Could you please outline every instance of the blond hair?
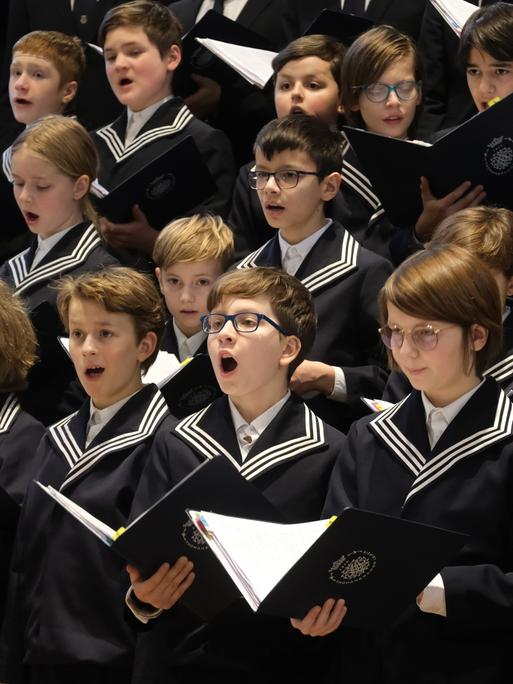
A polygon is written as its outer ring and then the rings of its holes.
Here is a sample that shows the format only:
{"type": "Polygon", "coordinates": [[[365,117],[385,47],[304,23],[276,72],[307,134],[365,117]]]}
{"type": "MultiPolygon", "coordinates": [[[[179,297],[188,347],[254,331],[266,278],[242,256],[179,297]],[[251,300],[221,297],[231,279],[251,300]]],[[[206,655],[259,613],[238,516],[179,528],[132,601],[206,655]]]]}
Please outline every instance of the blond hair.
{"type": "Polygon", "coordinates": [[[221,217],[214,215],[202,215],[196,214],[190,217],[180,218],[169,223],[159,234],[155,243],[153,253],[153,260],[157,267],[165,269],[178,262],[198,262],[213,259],[220,260],[223,272],[232,264],[234,258],[234,243],[233,232],[223,221],[221,217]]]}
{"type": "MultiPolygon", "coordinates": [[[[387,304],[392,304],[406,314],[424,319],[452,323],[462,327],[464,332],[464,363],[470,371],[475,364],[476,373],[480,375],[489,367],[500,351],[502,340],[502,317],[503,305],[497,284],[489,269],[483,268],[481,262],[467,250],[455,245],[442,244],[432,246],[413,255],[401,264],[388,279],[379,294],[380,321],[383,326],[387,324],[388,314],[387,304]],[[475,323],[482,326],[488,331],[487,344],[473,355],[471,349],[471,328],[475,323]]],[[[397,367],[389,351],[389,362],[393,368],[397,367]]]]}
{"type": "Polygon", "coordinates": [[[4,282],[0,280],[0,299],[2,304],[0,310],[0,391],[4,392],[11,391],[17,391],[24,388],[28,372],[37,360],[37,338],[28,313],[22,300],[14,294],[11,288],[4,282]]]}
{"type": "MultiPolygon", "coordinates": [[[[97,151],[90,137],[84,127],[74,119],[60,115],[49,115],[35,122],[22,131],[12,145],[12,157],[23,144],[31,151],[39,155],[51,163],[64,175],[74,180],[84,175],[88,177],[90,183],[96,178],[99,164],[97,151]]],[[[80,200],[82,214],[92,222],[96,224],[97,216],[88,193],[80,200]]]]}
{"type": "Polygon", "coordinates": [[[69,309],[72,298],[92,301],[105,308],[108,312],[129,314],[133,319],[137,342],[141,341],[149,331],[157,335],[157,344],[153,353],[141,365],[142,370],[146,371],[154,361],[157,355],[160,342],[164,330],[166,314],[161,297],[151,277],[128,267],[114,266],[95,272],[82,274],[76,277],[69,276],[61,279],[56,285],[58,311],[65,328],[69,334],[69,309]]]}
{"type": "Polygon", "coordinates": [[[461,210],[444,219],[437,227],[428,246],[445,243],[458,245],[470,251],[491,268],[509,277],[513,276],[513,212],[504,208],[488,206],[479,206],[461,210]]]}
{"type": "Polygon", "coordinates": [[[209,293],[207,301],[207,307],[210,312],[226,297],[249,298],[264,298],[268,299],[277,321],[288,335],[294,335],[300,340],[301,346],[299,354],[289,366],[289,376],[305,358],[314,343],[317,326],[317,318],[312,297],[306,287],[296,278],[277,268],[265,267],[236,270],[226,273],[217,280],[209,293]]]}
{"type": "Polygon", "coordinates": [[[36,30],[28,33],[21,37],[14,45],[12,49],[12,58],[18,53],[22,53],[45,59],[55,66],[60,76],[60,87],[72,81],[80,82],[86,67],[85,54],[80,39],[57,31],[50,31],[36,30]]]}

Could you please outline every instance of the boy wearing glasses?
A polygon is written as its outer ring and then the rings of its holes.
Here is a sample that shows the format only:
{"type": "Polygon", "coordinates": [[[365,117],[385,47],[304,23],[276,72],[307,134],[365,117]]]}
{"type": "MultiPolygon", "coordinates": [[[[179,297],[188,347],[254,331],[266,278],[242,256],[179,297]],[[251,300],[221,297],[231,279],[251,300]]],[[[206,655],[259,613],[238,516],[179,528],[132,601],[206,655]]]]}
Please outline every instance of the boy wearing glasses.
{"type": "MultiPolygon", "coordinates": [[[[344,442],[344,436],[321,421],[288,387],[290,376],[312,346],[316,330],[316,317],[310,292],[296,279],[277,269],[257,268],[250,271],[232,271],[216,281],[208,297],[209,314],[203,317],[203,329],[208,335],[208,349],[219,384],[227,396],[214,401],[208,408],[181,422],[154,446],[136,496],[134,514],[144,510],[205,459],[222,453],[246,479],[254,483],[289,522],[299,522],[319,518],[333,463],[344,442]]],[[[185,630],[199,627],[183,607],[177,606],[159,618],[151,631],[140,635],[135,667],[137,682],[138,672],[144,673],[144,682],[175,681],[271,683],[321,681],[325,660],[316,640],[307,643],[291,630],[288,621],[254,614],[241,601],[226,610],[204,629],[197,653],[188,652],[185,630]],[[181,659],[170,650],[180,641],[181,659]]],[[[150,608],[149,613],[170,608],[193,582],[192,564],[181,557],[170,569],[167,564],[144,582],[135,568],[129,567],[133,590],[137,599],[158,609],[150,608]]],[[[144,620],[144,611],[133,609],[144,620]]]]}
{"type": "Polygon", "coordinates": [[[377,328],[377,294],[392,269],[388,261],[361,246],[341,224],[326,218],[325,204],[337,194],[340,183],[341,154],[338,135],[315,117],[292,115],[270,122],[260,131],[255,144],[256,170],[250,174],[249,183],[256,191],[268,223],[278,231],[272,239],[237,265],[240,270],[259,266],[276,266],[297,277],[309,290],[313,298],[318,319],[318,334],[311,350],[292,375],[291,389],[308,399],[308,405],[327,422],[344,431],[364,412],[360,398],[383,388],[387,377],[385,360],[380,349],[377,328]]]}
{"type": "MultiPolygon", "coordinates": [[[[383,342],[388,346],[391,364],[404,372],[414,388],[408,397],[389,409],[358,421],[352,428],[331,479],[324,514],[336,513],[349,505],[468,534],[463,547],[417,597],[411,597],[411,605],[386,633],[354,635],[353,647],[335,651],[340,656],[336,682],[344,678],[372,684],[439,682],[467,684],[508,682],[511,677],[511,650],[513,597],[512,508],[513,405],[493,378],[483,378],[483,372],[493,363],[500,348],[503,306],[495,279],[474,255],[459,246],[446,244],[429,247],[406,260],[388,280],[379,296],[383,342]]],[[[331,603],[312,609],[304,619],[292,623],[305,634],[322,635],[338,628],[346,608],[331,603]]],[[[344,639],[344,624],[338,633],[344,639]]]]}

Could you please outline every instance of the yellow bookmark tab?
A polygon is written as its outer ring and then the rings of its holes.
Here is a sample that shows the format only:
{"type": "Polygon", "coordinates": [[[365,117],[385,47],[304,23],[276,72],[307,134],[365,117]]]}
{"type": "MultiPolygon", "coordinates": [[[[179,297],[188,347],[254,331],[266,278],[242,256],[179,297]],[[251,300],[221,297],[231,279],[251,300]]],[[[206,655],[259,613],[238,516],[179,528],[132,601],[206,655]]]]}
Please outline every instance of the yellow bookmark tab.
{"type": "Polygon", "coordinates": [[[329,527],[337,518],[337,516],[335,515],[333,516],[331,516],[327,522],[326,527],[329,527]]]}
{"type": "Polygon", "coordinates": [[[488,106],[490,107],[494,105],[498,102],[499,102],[501,98],[497,96],[487,102],[488,106]]]}
{"type": "Polygon", "coordinates": [[[188,357],[179,364],[183,367],[185,366],[192,361],[193,357],[188,357]]]}
{"type": "Polygon", "coordinates": [[[126,530],[126,528],[122,527],[121,527],[114,533],[113,538],[114,541],[118,539],[126,530]]]}

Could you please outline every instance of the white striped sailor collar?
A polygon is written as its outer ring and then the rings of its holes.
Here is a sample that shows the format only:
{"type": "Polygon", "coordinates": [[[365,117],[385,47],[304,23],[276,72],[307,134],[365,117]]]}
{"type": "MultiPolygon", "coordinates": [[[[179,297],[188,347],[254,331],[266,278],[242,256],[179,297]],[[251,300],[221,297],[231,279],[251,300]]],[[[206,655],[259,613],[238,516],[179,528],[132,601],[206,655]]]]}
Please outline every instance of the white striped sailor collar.
{"type": "Polygon", "coordinates": [[[364,201],[370,208],[375,213],[382,209],[381,202],[376,194],[370,181],[361,169],[359,160],[351,147],[346,150],[344,155],[342,167],[342,181],[343,185],[348,187],[364,201]]]}
{"type": "Polygon", "coordinates": [[[62,274],[75,268],[82,263],[86,261],[89,256],[102,242],[94,225],[86,222],[73,227],[50,251],[34,269],[30,271],[31,262],[29,256],[34,247],[27,249],[9,260],[8,264],[16,293],[22,293],[28,289],[62,274]],[[61,255],[56,257],[56,253],[61,255]]]}
{"type": "Polygon", "coordinates": [[[2,159],[2,169],[4,174],[9,182],[9,183],[13,183],[12,164],[12,144],[3,152],[2,159]]]}
{"type": "Polygon", "coordinates": [[[193,117],[192,113],[184,103],[182,99],[174,97],[162,105],[157,110],[141,129],[135,139],[126,148],[124,141],[127,122],[127,115],[126,110],[111,124],[96,131],[96,135],[106,144],[116,163],[123,161],[142,148],[158,139],[170,136],[184,129],[193,117]],[[161,122],[168,114],[169,118],[163,126],[161,122]],[[161,125],[155,126],[157,120],[161,125]]]}
{"type": "MultiPolygon", "coordinates": [[[[349,232],[338,223],[333,222],[320,237],[302,262],[297,272],[296,276],[310,292],[314,292],[334,281],[345,277],[357,269],[360,245],[349,232]],[[331,260],[334,253],[337,258],[331,260]]],[[[249,268],[260,266],[281,266],[281,253],[278,234],[261,247],[246,257],[237,265],[238,269],[249,268]]]]}
{"type": "Polygon", "coordinates": [[[210,459],[222,453],[246,480],[251,480],[290,460],[326,447],[324,423],[302,402],[292,395],[261,435],[242,465],[239,461],[240,452],[231,416],[227,397],[220,398],[201,411],[182,420],[175,428],[175,433],[195,451],[210,459]]]}
{"type": "Polygon", "coordinates": [[[144,387],[126,402],[89,445],[87,450],[84,446],[87,426],[90,410],[90,402],[86,401],[78,412],[74,413],[49,427],[48,434],[56,450],[61,453],[70,469],[60,489],[63,490],[78,479],[84,476],[100,461],[114,452],[134,447],[155,433],[161,422],[169,413],[165,399],[156,385],[151,384],[144,387]]]}
{"type": "Polygon", "coordinates": [[[0,434],[3,434],[9,431],[13,424],[21,408],[19,400],[15,393],[0,393],[0,434]]]}
{"type": "Polygon", "coordinates": [[[379,414],[369,422],[369,427],[385,445],[413,475],[414,479],[405,502],[442,477],[463,459],[475,456],[492,445],[505,439],[513,439],[513,404],[493,379],[486,379],[485,381],[451,422],[431,451],[428,443],[424,409],[420,392],[415,390],[400,402],[379,414]],[[472,426],[470,434],[468,426],[472,426]]]}

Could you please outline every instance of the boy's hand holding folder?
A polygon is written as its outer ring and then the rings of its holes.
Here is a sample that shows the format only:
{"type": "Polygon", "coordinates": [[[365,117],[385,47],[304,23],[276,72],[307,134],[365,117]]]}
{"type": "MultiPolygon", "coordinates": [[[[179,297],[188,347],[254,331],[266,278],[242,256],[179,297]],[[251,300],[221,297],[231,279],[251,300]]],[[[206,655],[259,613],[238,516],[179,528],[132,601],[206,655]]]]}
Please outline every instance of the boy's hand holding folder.
{"type": "Polygon", "coordinates": [[[167,562],[161,565],[159,570],[146,580],[136,567],[129,564],[127,570],[129,574],[133,592],[139,601],[160,610],[167,610],[180,600],[195,579],[195,575],[193,571],[193,563],[185,556],[180,556],[172,566],[167,562]]]}

